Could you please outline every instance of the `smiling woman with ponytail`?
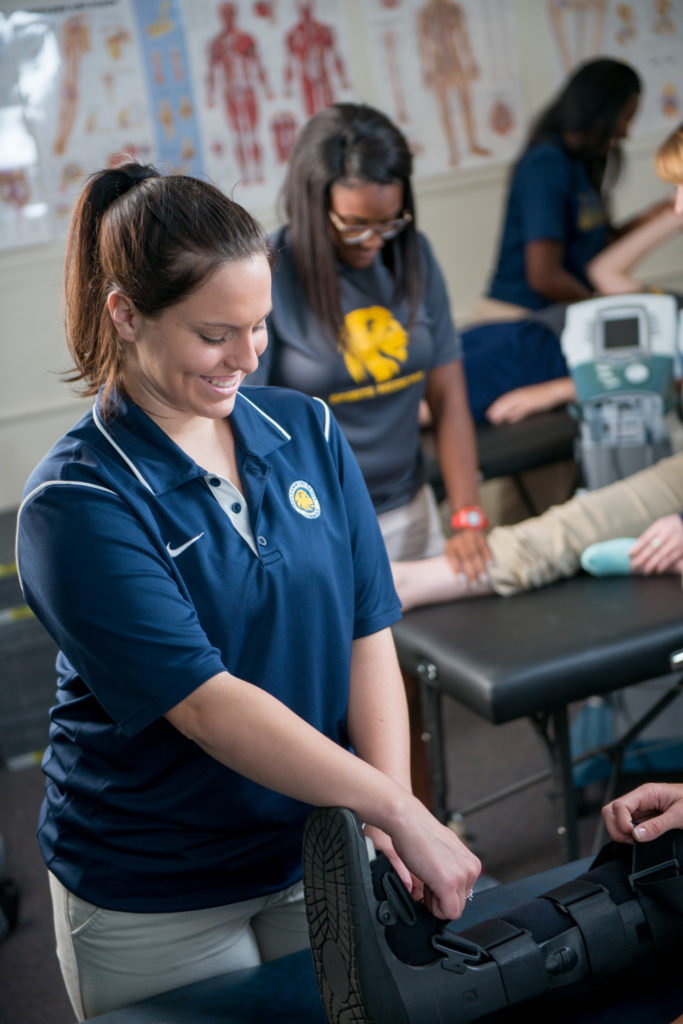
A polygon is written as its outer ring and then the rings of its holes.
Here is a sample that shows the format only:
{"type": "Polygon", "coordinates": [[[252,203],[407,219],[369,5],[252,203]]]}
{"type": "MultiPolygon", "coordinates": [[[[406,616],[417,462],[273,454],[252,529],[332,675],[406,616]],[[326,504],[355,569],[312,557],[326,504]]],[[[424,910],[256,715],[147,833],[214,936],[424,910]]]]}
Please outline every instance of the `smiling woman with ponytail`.
{"type": "Polygon", "coordinates": [[[376,517],[357,464],[327,405],[287,389],[243,386],[267,346],[266,318],[271,308],[270,247],[260,227],[244,209],[205,182],[129,162],[89,178],[74,212],[66,252],[66,332],[75,367],[70,379],[95,398],[93,409],[59,440],[30,476],[19,511],[17,564],[27,603],[58,645],[57,690],[43,767],[48,782],[37,835],[50,878],[60,968],[76,1015],[84,1020],[175,987],[293,952],[309,944],[300,878],[302,833],[310,805],[344,804],[354,808],[409,887],[445,917],[459,914],[480,867],[477,858],[411,794],[406,698],[389,627],[401,614],[376,517]]]}

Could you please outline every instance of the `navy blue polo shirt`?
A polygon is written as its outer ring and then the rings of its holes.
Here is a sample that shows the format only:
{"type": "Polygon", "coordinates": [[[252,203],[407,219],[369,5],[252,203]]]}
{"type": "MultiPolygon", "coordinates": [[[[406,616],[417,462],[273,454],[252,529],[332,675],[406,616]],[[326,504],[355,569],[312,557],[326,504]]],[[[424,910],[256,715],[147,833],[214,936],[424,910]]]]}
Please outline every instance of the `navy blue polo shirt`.
{"type": "Polygon", "coordinates": [[[240,475],[255,545],[247,543],[212,493],[212,475],[194,462],[135,404],[119,398],[113,417],[105,419],[99,404],[56,444],[29,478],[18,521],[18,567],[27,602],[59,646],[57,702],[51,712],[50,744],[43,761],[48,787],[39,825],[39,842],[47,865],[69,889],[97,905],[121,911],[175,911],[225,904],[280,890],[300,877],[301,837],[308,806],[261,787],[218,763],[171,726],[163,715],[210,677],[225,670],[262,687],[335,742],[348,747],[346,720],[352,639],[384,629],[401,615],[375,513],[355,460],[326,404],[286,389],[247,387],[238,394],[231,418],[240,475]]]}
{"type": "Polygon", "coordinates": [[[526,277],[524,246],[528,243],[540,240],[558,241],[564,245],[563,267],[589,288],[585,270],[587,263],[604,248],[608,240],[608,217],[603,201],[589,180],[583,163],[569,154],[558,141],[540,143],[531,147],[523,156],[514,170],[509,192],[497,265],[493,274],[488,293],[490,297],[536,310],[550,304],[550,300],[530,287],[526,277]]]}

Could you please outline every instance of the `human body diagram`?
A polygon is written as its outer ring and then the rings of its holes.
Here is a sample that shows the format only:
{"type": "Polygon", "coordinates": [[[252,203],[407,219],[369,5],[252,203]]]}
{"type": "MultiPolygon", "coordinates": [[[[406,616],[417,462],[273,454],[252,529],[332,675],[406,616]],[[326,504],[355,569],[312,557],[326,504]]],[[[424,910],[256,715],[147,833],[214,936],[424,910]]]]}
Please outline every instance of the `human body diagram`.
{"type": "Polygon", "coordinates": [[[335,101],[334,79],[336,74],[342,89],[350,89],[344,61],[337,45],[335,33],[331,27],[317,20],[314,15],[314,4],[310,1],[297,3],[298,21],[285,37],[285,64],[283,72],[285,95],[291,95],[294,80],[297,76],[305,115],[309,118],[335,101]]]}
{"type": "Polygon", "coordinates": [[[607,6],[607,0],[548,0],[548,9],[552,31],[558,47],[564,71],[567,75],[579,61],[598,54],[601,50],[607,6]]]}
{"type": "Polygon", "coordinates": [[[90,27],[87,18],[81,15],[75,15],[66,19],[62,27],[61,36],[61,52],[63,63],[63,70],[59,90],[59,102],[57,118],[57,129],[53,144],[53,153],[59,156],[64,153],[73,129],[78,108],[79,96],[79,82],[82,59],[91,49],[90,27]]]}
{"type": "Polygon", "coordinates": [[[419,51],[423,80],[426,88],[433,92],[439,109],[439,115],[448,145],[450,165],[459,164],[460,157],[452,106],[452,94],[456,93],[461,111],[466,138],[470,153],[487,157],[491,153],[478,142],[473,111],[471,90],[473,81],[479,76],[479,69],[473,55],[463,6],[450,0],[428,0],[419,10],[417,16],[419,51]]]}
{"type": "Polygon", "coordinates": [[[226,3],[219,6],[219,14],[223,23],[222,29],[210,42],[208,48],[207,101],[211,108],[215,103],[217,78],[221,78],[226,119],[235,139],[235,153],[240,172],[245,183],[264,181],[262,149],[258,134],[260,117],[259,102],[259,90],[269,99],[273,98],[266,73],[254,37],[238,28],[236,24],[236,4],[226,3]]]}

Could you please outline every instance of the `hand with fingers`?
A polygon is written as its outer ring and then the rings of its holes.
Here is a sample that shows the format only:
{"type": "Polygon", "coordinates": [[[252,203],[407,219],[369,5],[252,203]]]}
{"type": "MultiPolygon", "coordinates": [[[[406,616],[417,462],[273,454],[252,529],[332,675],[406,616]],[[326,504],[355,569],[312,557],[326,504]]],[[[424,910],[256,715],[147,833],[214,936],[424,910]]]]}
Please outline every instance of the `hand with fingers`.
{"type": "Polygon", "coordinates": [[[683,784],[653,783],[646,783],[605,805],[601,810],[606,829],[614,840],[631,844],[635,840],[642,842],[654,839],[670,829],[683,828],[683,784]]]}
{"type": "Polygon", "coordinates": [[[445,544],[444,552],[454,573],[461,576],[470,583],[484,586],[489,583],[488,569],[492,558],[486,539],[486,535],[483,530],[459,530],[445,544]]]}
{"type": "Polygon", "coordinates": [[[678,513],[672,513],[657,520],[641,534],[631,551],[630,558],[632,572],[646,575],[661,574],[680,571],[683,567],[683,518],[678,513]]]}

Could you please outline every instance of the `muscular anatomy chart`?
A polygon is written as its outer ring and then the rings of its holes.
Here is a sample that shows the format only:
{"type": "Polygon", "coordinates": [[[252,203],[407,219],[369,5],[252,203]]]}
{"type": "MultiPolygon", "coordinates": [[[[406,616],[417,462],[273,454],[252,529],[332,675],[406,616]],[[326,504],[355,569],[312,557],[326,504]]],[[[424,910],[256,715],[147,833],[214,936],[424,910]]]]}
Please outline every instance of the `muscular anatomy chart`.
{"type": "Polygon", "coordinates": [[[315,4],[311,1],[296,3],[298,20],[285,36],[285,64],[284,73],[285,95],[291,95],[293,82],[297,81],[305,114],[308,118],[335,101],[335,76],[343,90],[350,88],[346,73],[345,63],[337,43],[334,27],[317,19],[314,12],[315,4]]]}
{"type": "Polygon", "coordinates": [[[203,101],[199,114],[208,175],[229,192],[237,188],[237,198],[250,205],[273,204],[283,179],[285,165],[300,125],[317,111],[338,100],[355,98],[348,71],[348,42],[344,4],[329,0],[270,0],[266,2],[220,2],[216,0],[195,0],[185,6],[188,43],[195,72],[201,75],[203,101]]]}
{"type": "Polygon", "coordinates": [[[91,49],[90,25],[87,16],[78,14],[67,18],[62,24],[60,32],[60,45],[62,56],[62,69],[59,90],[59,102],[57,122],[57,131],[53,144],[53,152],[58,155],[62,155],[72,133],[80,98],[80,83],[82,59],[91,49]]]}
{"type": "Polygon", "coordinates": [[[236,5],[232,3],[222,3],[218,11],[222,24],[221,31],[208,43],[207,102],[209,107],[214,107],[216,100],[217,85],[220,92],[227,122],[233,137],[234,151],[242,182],[246,184],[264,181],[263,152],[259,139],[260,95],[271,100],[273,96],[255,37],[238,27],[236,5]]]}

